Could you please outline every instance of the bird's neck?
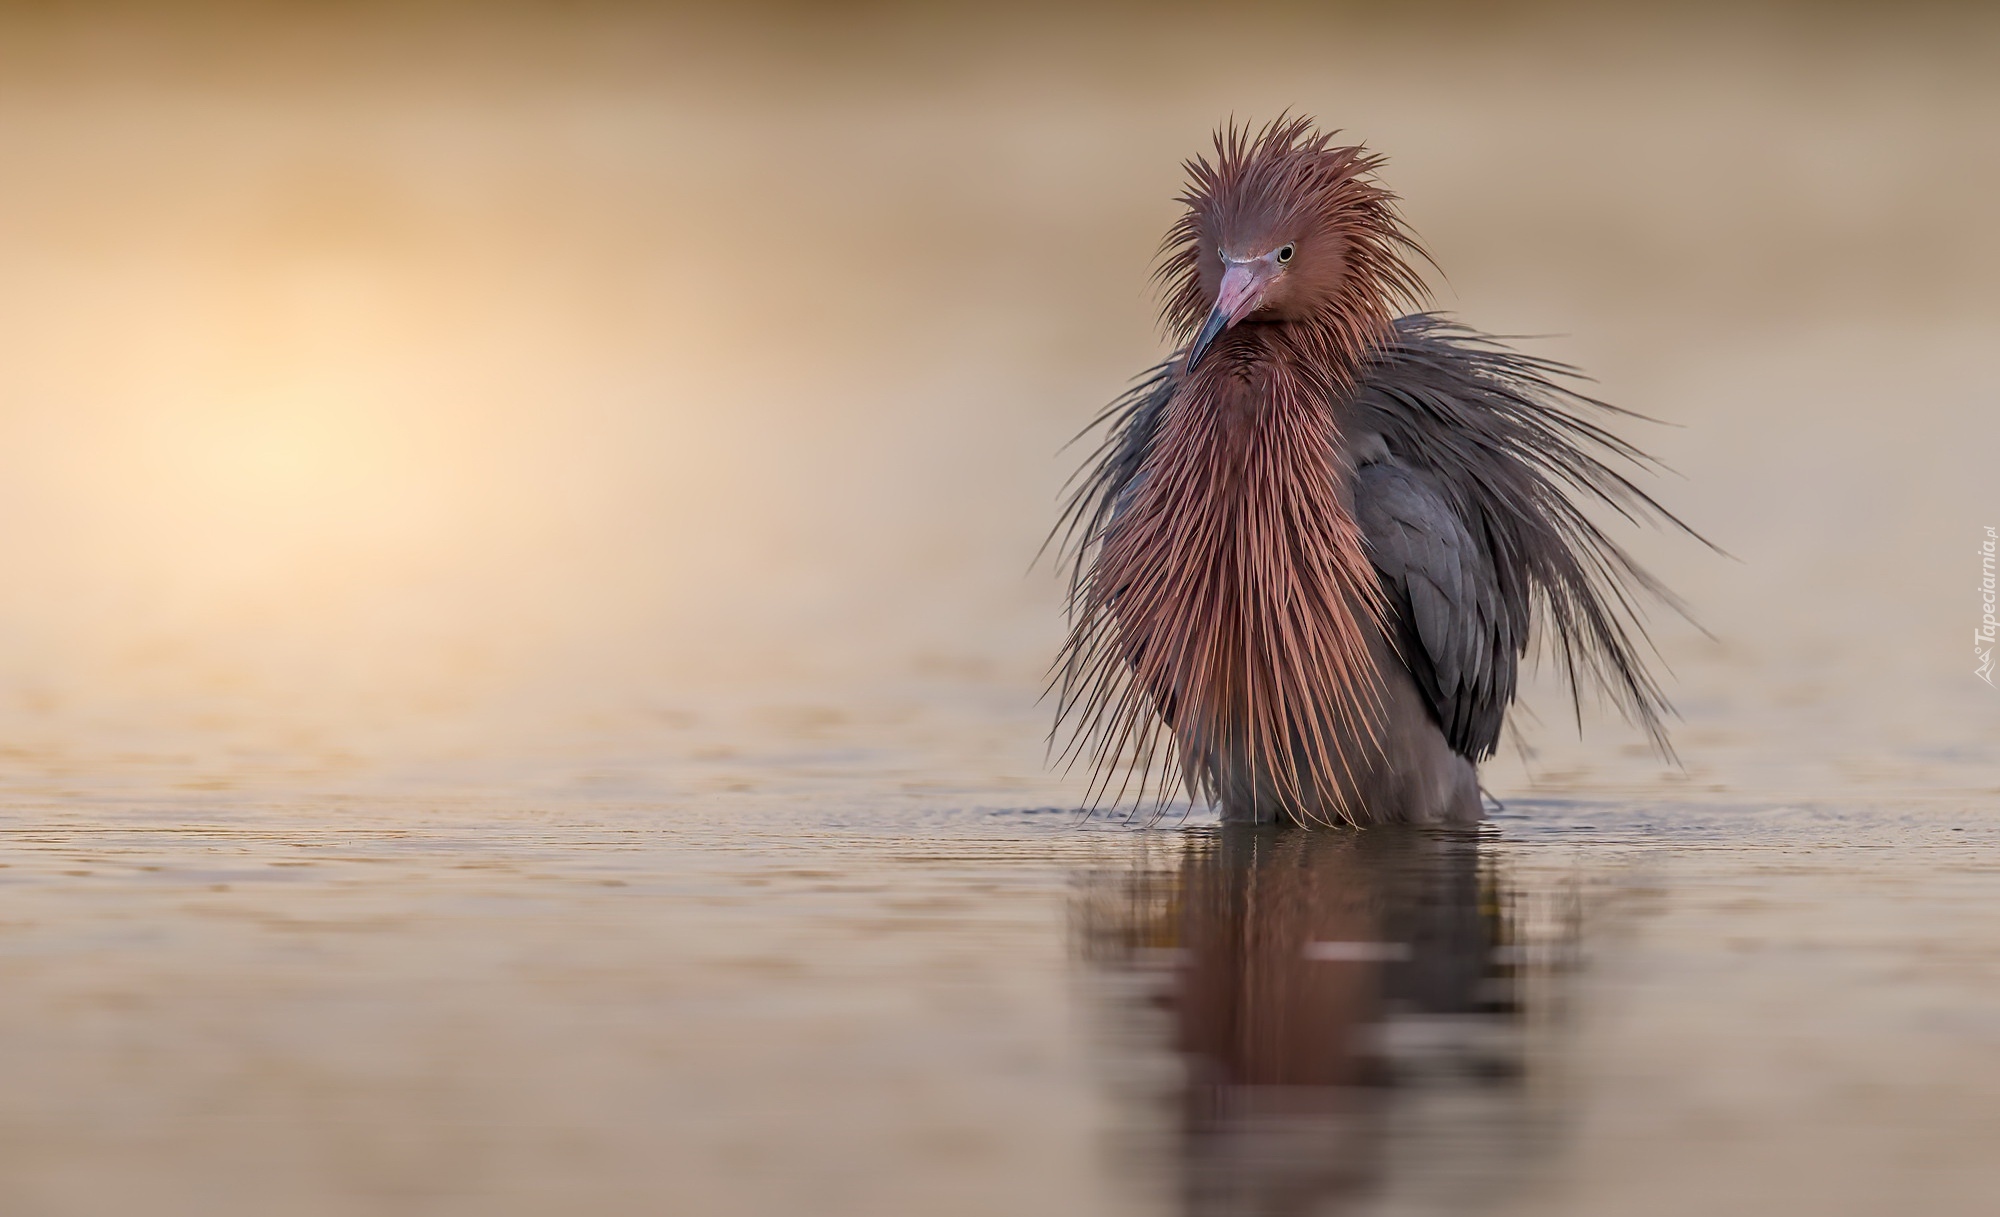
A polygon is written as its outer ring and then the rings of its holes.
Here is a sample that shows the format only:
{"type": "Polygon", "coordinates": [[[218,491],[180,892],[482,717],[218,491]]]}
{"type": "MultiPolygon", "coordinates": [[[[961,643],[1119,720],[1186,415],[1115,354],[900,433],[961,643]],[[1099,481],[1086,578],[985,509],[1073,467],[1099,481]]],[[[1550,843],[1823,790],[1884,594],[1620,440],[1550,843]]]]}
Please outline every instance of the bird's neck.
{"type": "Polygon", "coordinates": [[[1297,393],[1310,402],[1329,406],[1351,395],[1365,361],[1393,332],[1388,319],[1372,314],[1359,320],[1336,314],[1278,321],[1247,321],[1230,332],[1189,379],[1206,378],[1210,396],[1237,400],[1254,414],[1259,406],[1288,404],[1297,393]]]}
{"type": "MultiPolygon", "coordinates": [[[[1219,474],[1274,436],[1291,436],[1298,445],[1288,451],[1299,477],[1318,482],[1320,471],[1304,467],[1324,459],[1329,467],[1324,474],[1335,486],[1344,481],[1343,445],[1337,419],[1360,379],[1362,364],[1386,336],[1330,324],[1287,321],[1245,324],[1232,333],[1233,340],[1189,374],[1167,423],[1171,429],[1177,420],[1206,441],[1199,446],[1219,474]]],[[[1287,483],[1267,487],[1281,491],[1287,483]]]]}

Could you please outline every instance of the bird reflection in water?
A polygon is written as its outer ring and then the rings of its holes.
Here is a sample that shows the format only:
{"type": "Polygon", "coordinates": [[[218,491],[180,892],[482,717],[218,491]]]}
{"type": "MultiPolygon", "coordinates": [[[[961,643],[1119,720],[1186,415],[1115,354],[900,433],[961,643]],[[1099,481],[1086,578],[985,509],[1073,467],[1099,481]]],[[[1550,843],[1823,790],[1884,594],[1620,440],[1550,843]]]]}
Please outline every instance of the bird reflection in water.
{"type": "Polygon", "coordinates": [[[1574,953],[1575,902],[1523,902],[1481,835],[1385,827],[1345,833],[1227,824],[1180,838],[1167,865],[1089,876],[1076,906],[1077,940],[1104,1017],[1101,1056],[1108,1079],[1134,1103],[1134,1128],[1153,1125],[1153,1155],[1170,1157],[1185,1211],[1200,1215],[1480,1211],[1510,1192],[1554,1126],[1536,1046],[1559,1014],[1557,982],[1574,953]]]}

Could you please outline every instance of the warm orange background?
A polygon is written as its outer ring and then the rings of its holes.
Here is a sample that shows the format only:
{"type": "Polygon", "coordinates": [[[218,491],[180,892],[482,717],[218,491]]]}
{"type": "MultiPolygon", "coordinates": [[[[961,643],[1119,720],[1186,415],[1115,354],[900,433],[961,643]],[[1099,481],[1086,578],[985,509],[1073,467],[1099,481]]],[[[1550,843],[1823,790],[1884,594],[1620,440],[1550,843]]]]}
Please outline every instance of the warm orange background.
{"type": "MultiPolygon", "coordinates": [[[[1681,470],[1662,495],[1741,561],[1649,536],[1635,545],[1683,590],[1718,643],[1668,622],[1661,633],[1687,713],[1685,782],[1814,786],[1855,779],[1990,785],[2000,697],[1970,678],[1978,529],[2000,521],[1996,271],[1995,20],[1979,9],[1759,9],[1429,8],[1393,19],[1335,8],[775,9],[717,12],[527,5],[9,9],[0,31],[0,709],[18,781],[177,756],[176,780],[230,784],[262,756],[297,781],[390,757],[617,746],[675,756],[675,723],[748,731],[718,707],[746,696],[784,729],[945,748],[913,766],[1040,790],[1037,681],[1060,636],[1056,580],[1024,571],[1054,513],[1068,435],[1160,349],[1146,273],[1187,156],[1220,118],[1306,110],[1390,155],[1386,176],[1445,271],[1439,305],[1592,370],[1606,396],[1675,425],[1630,430],[1681,470]]],[[[1543,781],[1605,783],[1630,735],[1613,730],[1571,749],[1559,699],[1540,701],[1543,781]]]]}

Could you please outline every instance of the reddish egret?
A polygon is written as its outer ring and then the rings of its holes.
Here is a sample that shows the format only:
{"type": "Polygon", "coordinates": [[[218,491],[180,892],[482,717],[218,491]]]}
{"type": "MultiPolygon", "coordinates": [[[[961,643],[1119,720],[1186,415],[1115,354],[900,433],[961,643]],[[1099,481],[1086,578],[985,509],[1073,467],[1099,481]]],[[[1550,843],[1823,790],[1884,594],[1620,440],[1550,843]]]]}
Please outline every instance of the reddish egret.
{"type": "Polygon", "coordinates": [[[1189,161],[1185,209],[1162,246],[1163,322],[1181,345],[1098,418],[1110,433],[1088,464],[1060,525],[1072,546],[1071,633],[1058,666],[1059,719],[1072,733],[1068,757],[1087,756],[1097,771],[1093,800],[1159,797],[1177,785],[1232,820],[1341,823],[1469,821],[1482,814],[1475,764],[1493,754],[1534,629],[1547,636],[1577,698],[1599,686],[1665,751],[1663,695],[1643,664],[1642,598],[1672,598],[1591,520],[1592,506],[1685,528],[1627,477],[1648,459],[1598,421],[1620,411],[1562,387],[1568,367],[1526,356],[1419,307],[1426,291],[1413,263],[1427,260],[1375,177],[1381,158],[1289,117],[1254,133],[1231,126],[1215,136],[1214,159],[1189,161]]]}

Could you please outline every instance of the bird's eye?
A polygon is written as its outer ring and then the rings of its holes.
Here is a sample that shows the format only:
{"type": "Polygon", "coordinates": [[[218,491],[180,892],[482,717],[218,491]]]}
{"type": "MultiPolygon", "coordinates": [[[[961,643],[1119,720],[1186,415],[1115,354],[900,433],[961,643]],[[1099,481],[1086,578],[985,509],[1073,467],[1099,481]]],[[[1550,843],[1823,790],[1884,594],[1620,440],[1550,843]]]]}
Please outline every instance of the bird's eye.
{"type": "Polygon", "coordinates": [[[1288,243],[1279,249],[1276,255],[1276,259],[1279,264],[1285,264],[1292,260],[1295,252],[1295,248],[1293,244],[1288,243]]]}

